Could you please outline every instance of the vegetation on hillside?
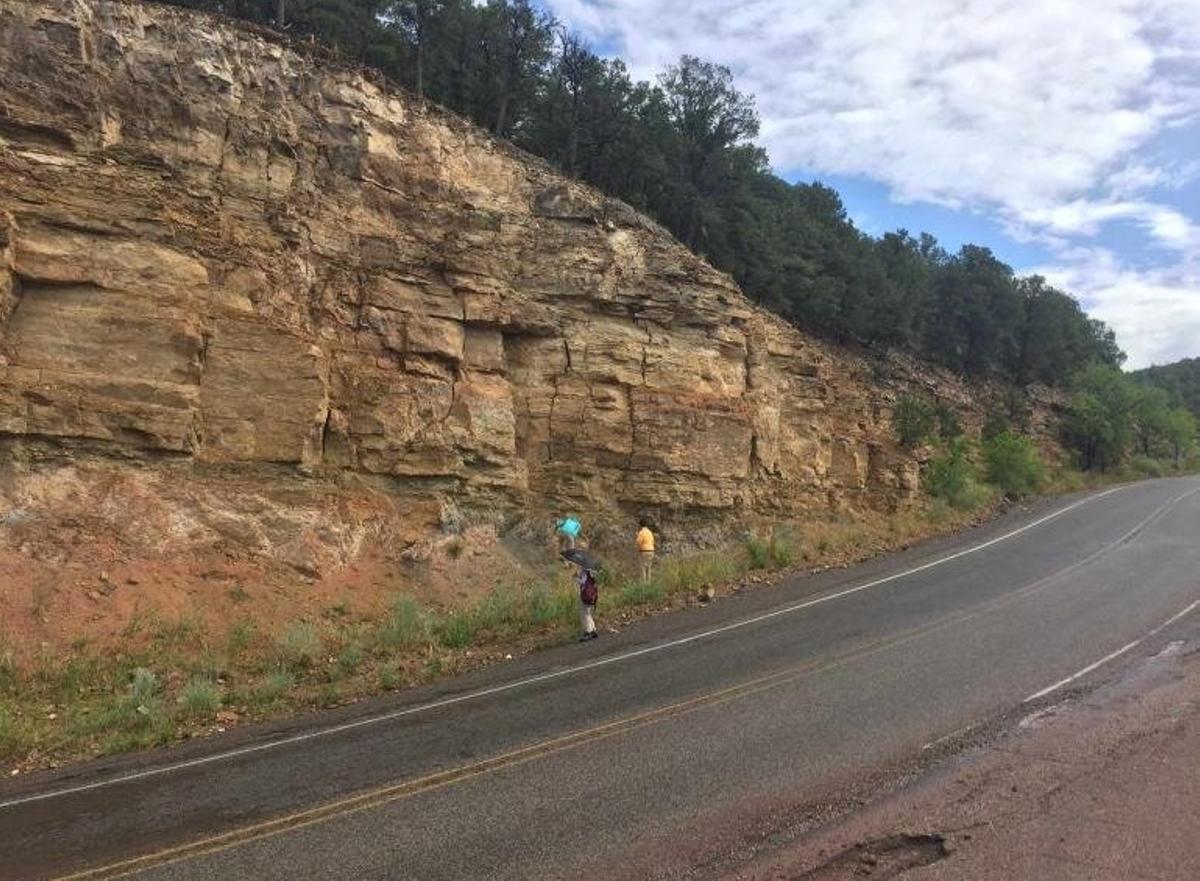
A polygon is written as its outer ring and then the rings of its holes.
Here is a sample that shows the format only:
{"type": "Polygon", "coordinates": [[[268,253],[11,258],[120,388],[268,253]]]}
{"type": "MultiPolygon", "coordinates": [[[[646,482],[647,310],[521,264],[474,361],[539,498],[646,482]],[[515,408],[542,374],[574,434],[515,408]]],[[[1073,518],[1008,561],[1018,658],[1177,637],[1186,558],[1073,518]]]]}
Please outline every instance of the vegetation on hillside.
{"type": "Polygon", "coordinates": [[[1093,365],[1076,376],[1073,392],[1062,421],[1063,439],[1078,457],[1080,467],[1086,470],[1106,471],[1120,464],[1131,454],[1147,459],[1168,458],[1175,467],[1181,467],[1194,446],[1197,426],[1194,414],[1182,407],[1170,407],[1170,395],[1162,389],[1141,383],[1111,366],[1093,365]]]}
{"type": "Polygon", "coordinates": [[[1171,406],[1185,408],[1200,419],[1200,358],[1186,358],[1179,361],[1164,365],[1157,365],[1130,373],[1131,377],[1140,384],[1155,386],[1165,390],[1168,396],[1168,401],[1171,406]]]}
{"type": "MultiPolygon", "coordinates": [[[[82,639],[56,651],[47,648],[20,662],[0,635],[0,766],[6,774],[72,759],[147,747],[305,708],[331,706],[371,694],[435,680],[543,646],[575,639],[578,626],[578,599],[572,571],[550,566],[524,583],[496,584],[473,602],[446,607],[424,605],[408,594],[396,594],[387,610],[356,615],[341,601],[310,617],[293,619],[272,632],[250,618],[240,619],[223,632],[186,613],[173,621],[146,614],[134,619],[115,642],[92,645],[82,639]]],[[[710,601],[717,595],[769,580],[769,573],[798,565],[821,568],[863,559],[968,521],[972,512],[945,512],[934,521],[926,511],[912,511],[861,520],[834,515],[802,524],[786,524],[713,550],[663,555],[647,580],[617,560],[601,574],[600,621],[606,630],[651,612],[710,601]]]]}
{"type": "Polygon", "coordinates": [[[1040,382],[1055,385],[1089,363],[1119,364],[1123,357],[1109,328],[1088,317],[1073,298],[1037,277],[1020,278],[986,248],[969,244],[951,255],[932,236],[899,230],[875,239],[854,228],[836,191],[817,183],[790,184],[771,173],[766,153],[753,143],[760,127],[753,97],[735,89],[729,69],[686,55],[651,83],[634,80],[621,60],[601,57],[529,0],[170,0],[268,25],[283,25],[294,38],[313,38],[350,59],[377,67],[391,79],[439,103],[655,217],[689,247],[732,275],[752,299],[828,338],[871,346],[903,348],[969,376],[994,375],[1022,384],[1040,382]]]}

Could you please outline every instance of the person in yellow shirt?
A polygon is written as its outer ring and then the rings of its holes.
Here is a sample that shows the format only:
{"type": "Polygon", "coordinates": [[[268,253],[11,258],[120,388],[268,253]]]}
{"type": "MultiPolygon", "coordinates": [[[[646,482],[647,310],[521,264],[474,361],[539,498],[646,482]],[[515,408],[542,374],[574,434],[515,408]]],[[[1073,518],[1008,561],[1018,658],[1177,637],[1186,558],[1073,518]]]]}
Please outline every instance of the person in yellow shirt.
{"type": "Polygon", "coordinates": [[[636,535],[635,542],[637,549],[640,563],[641,579],[644,583],[649,581],[655,553],[655,536],[644,519],[639,521],[639,530],[636,535]]]}

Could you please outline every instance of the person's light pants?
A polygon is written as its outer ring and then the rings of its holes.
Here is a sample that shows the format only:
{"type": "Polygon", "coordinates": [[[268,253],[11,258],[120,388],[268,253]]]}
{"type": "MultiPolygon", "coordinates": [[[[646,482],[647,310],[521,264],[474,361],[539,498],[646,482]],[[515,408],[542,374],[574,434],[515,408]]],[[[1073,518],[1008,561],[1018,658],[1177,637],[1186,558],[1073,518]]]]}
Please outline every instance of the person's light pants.
{"type": "Polygon", "coordinates": [[[641,581],[649,581],[652,569],[654,558],[654,551],[639,551],[641,581]]]}

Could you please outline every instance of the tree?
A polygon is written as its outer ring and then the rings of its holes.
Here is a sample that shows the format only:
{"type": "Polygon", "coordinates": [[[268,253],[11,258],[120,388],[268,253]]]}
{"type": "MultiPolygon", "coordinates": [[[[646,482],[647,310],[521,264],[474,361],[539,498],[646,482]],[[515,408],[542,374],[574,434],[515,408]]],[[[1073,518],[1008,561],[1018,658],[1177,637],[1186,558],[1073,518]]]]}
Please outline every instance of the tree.
{"type": "Polygon", "coordinates": [[[487,71],[490,75],[489,88],[485,93],[487,105],[491,107],[493,115],[491,130],[496,136],[505,137],[520,124],[527,104],[532,102],[540,84],[543,68],[549,57],[555,25],[552,17],[536,8],[527,0],[489,0],[483,11],[483,55],[487,62],[487,71]]]}
{"type": "Polygon", "coordinates": [[[1117,368],[1108,365],[1096,364],[1079,373],[1074,384],[1076,390],[1067,407],[1062,426],[1064,441],[1078,452],[1083,469],[1104,471],[1119,462],[1128,449],[1132,432],[1132,414],[1136,391],[1131,381],[1117,368]]]}
{"type": "Polygon", "coordinates": [[[730,69],[685,55],[659,78],[668,118],[674,133],[672,156],[677,176],[670,181],[674,208],[682,222],[684,244],[697,249],[706,231],[704,225],[709,201],[731,182],[726,161],[735,150],[744,149],[759,130],[759,121],[752,97],[743,94],[734,88],[730,69]]]}
{"type": "MultiPolygon", "coordinates": [[[[171,0],[177,3],[287,28],[290,34],[316,40],[350,60],[373,65],[395,80],[651,215],[686,245],[732,276],[751,298],[809,330],[835,340],[873,348],[899,347],[968,375],[1058,385],[1093,362],[1117,367],[1124,358],[1109,327],[1087,316],[1076,300],[1037,277],[1019,278],[986,248],[968,244],[951,257],[932,236],[899,230],[875,239],[855,227],[836,191],[818,182],[789,183],[772,174],[766,153],[755,142],[760,126],[753,97],[737,89],[730,69],[685,55],[653,83],[634,80],[620,59],[603,59],[530,0],[171,0]]],[[[1200,359],[1193,366],[1170,371],[1170,402],[1200,411],[1200,359]]]]}
{"type": "Polygon", "coordinates": [[[593,123],[603,114],[598,105],[599,93],[605,89],[605,63],[591,51],[580,37],[560,27],[557,33],[557,50],[549,71],[541,98],[534,109],[532,127],[527,143],[543,155],[555,161],[571,175],[579,175],[581,143],[585,150],[596,148],[592,131],[593,123]]]}
{"type": "Polygon", "coordinates": [[[1185,407],[1195,415],[1200,416],[1200,358],[1188,358],[1169,364],[1152,366],[1143,370],[1133,372],[1131,376],[1139,383],[1157,386],[1167,391],[1172,407],[1185,407]]]}
{"type": "Polygon", "coordinates": [[[984,441],[982,451],[987,482],[998,487],[1010,498],[1019,498],[1035,492],[1041,484],[1044,477],[1044,467],[1036,446],[1029,438],[1005,430],[984,441]]]}
{"type": "Polygon", "coordinates": [[[418,95],[425,96],[425,82],[426,56],[429,51],[434,24],[445,11],[446,4],[438,0],[403,0],[394,5],[394,20],[413,49],[413,86],[418,95]]]}
{"type": "Polygon", "coordinates": [[[1111,333],[1102,324],[1090,321],[1075,299],[1047,284],[1043,277],[1035,275],[1018,280],[1017,285],[1024,307],[1024,320],[1020,336],[1020,355],[1016,378],[1022,385],[1034,382],[1057,384],[1081,366],[1092,361],[1114,365],[1119,364],[1122,357],[1111,341],[1111,333]]]}
{"type": "Polygon", "coordinates": [[[1170,412],[1167,391],[1151,386],[1138,387],[1134,385],[1132,419],[1140,451],[1143,456],[1150,456],[1157,443],[1166,439],[1170,412]]]}
{"type": "Polygon", "coordinates": [[[880,313],[891,317],[881,325],[872,329],[872,336],[893,345],[910,348],[919,343],[924,330],[924,325],[931,302],[931,285],[939,262],[929,257],[936,245],[932,237],[926,237],[927,241],[916,240],[904,229],[886,233],[875,243],[875,251],[886,279],[885,286],[880,292],[880,313]]]}
{"type": "Polygon", "coordinates": [[[1165,424],[1165,435],[1171,445],[1175,467],[1181,467],[1183,455],[1190,450],[1195,441],[1197,430],[1197,420],[1191,412],[1184,408],[1175,408],[1168,412],[1165,424]]]}

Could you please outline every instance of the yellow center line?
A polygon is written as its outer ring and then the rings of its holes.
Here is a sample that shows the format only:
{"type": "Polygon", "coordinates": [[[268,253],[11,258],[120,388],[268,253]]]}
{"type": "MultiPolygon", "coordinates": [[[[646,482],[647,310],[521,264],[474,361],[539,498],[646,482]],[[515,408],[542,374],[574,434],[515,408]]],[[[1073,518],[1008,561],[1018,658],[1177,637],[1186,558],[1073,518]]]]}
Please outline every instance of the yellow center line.
{"type": "Polygon", "coordinates": [[[390,784],[277,818],[248,825],[235,830],[98,867],[58,877],[55,881],[97,881],[127,877],[144,871],[219,852],[375,808],[564,751],[634,731],[691,712],[741,699],[875,655],[950,625],[977,616],[976,612],[936,621],[866,645],[824,662],[811,661],[676,703],[539,742],[471,764],[436,772],[416,779],[390,784]]]}
{"type": "Polygon", "coordinates": [[[1018,600],[1039,592],[1068,573],[1079,570],[1143,530],[1177,502],[1199,490],[1191,490],[1164,504],[1121,537],[1062,569],[964,613],[953,614],[864,645],[823,662],[810,661],[679,702],[539,742],[474,763],[429,774],[413,780],[390,784],[277,818],[248,825],[238,829],[57,878],[53,881],[106,881],[208,855],[389,804],[424,793],[612,737],[628,733],[688,713],[742,699],[885,652],[891,648],[923,638],[938,630],[992,613],[1018,600]]]}

